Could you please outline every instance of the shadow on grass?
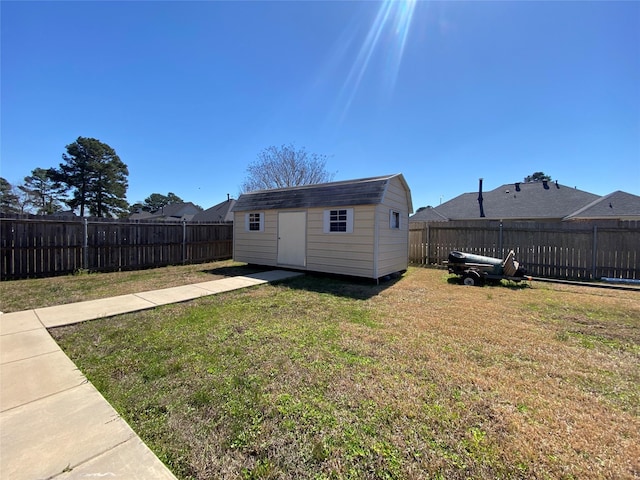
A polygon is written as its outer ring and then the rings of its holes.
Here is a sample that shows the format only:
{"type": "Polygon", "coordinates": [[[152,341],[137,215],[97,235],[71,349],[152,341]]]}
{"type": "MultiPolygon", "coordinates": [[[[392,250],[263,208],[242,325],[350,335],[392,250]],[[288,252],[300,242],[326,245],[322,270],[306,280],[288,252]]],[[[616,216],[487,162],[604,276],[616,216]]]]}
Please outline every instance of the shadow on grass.
{"type": "MultiPolygon", "coordinates": [[[[401,279],[402,275],[398,274],[390,275],[382,278],[378,281],[364,278],[304,271],[302,276],[283,281],[291,288],[311,291],[362,300],[375,296],[401,279]]],[[[243,276],[277,269],[282,270],[297,271],[292,269],[246,264],[248,265],[227,266],[206,270],[201,272],[222,277],[243,276]]]]}
{"type": "Polygon", "coordinates": [[[265,271],[274,270],[274,267],[270,267],[255,265],[236,265],[232,266],[226,266],[210,269],[205,270],[201,270],[202,273],[210,274],[215,276],[226,277],[231,277],[248,275],[265,271]]]}
{"type": "Polygon", "coordinates": [[[394,285],[402,279],[402,275],[398,274],[392,275],[382,278],[377,282],[375,280],[358,277],[310,272],[306,272],[303,276],[297,277],[286,281],[286,285],[290,288],[310,291],[323,294],[327,294],[359,300],[366,300],[379,294],[386,289],[394,285]]]}
{"type": "MultiPolygon", "coordinates": [[[[531,287],[527,281],[517,282],[510,280],[502,279],[504,280],[487,280],[479,286],[484,287],[494,288],[499,287],[506,288],[514,290],[518,290],[531,287]]],[[[452,275],[446,280],[450,284],[462,286],[462,278],[456,275],[452,275]]]]}

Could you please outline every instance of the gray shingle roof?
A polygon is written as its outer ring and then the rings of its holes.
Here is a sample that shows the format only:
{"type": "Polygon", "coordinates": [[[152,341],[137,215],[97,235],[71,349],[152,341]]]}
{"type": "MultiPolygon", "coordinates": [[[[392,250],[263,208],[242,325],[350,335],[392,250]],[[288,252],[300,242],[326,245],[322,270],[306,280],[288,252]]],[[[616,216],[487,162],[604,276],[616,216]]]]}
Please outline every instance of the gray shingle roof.
{"type": "MultiPolygon", "coordinates": [[[[597,195],[553,182],[533,182],[531,183],[517,183],[503,185],[493,190],[483,192],[483,207],[486,219],[562,219],[567,216],[596,200],[601,198],[597,195]]],[[[458,220],[481,219],[477,192],[463,194],[434,208],[440,214],[451,220],[458,220]]]]}
{"type": "Polygon", "coordinates": [[[154,213],[160,213],[164,217],[168,217],[184,219],[189,219],[201,210],[196,205],[191,202],[186,202],[184,203],[178,203],[165,205],[160,211],[154,213]]]}
{"type": "Polygon", "coordinates": [[[621,219],[623,218],[636,219],[640,218],[640,197],[632,194],[621,191],[616,191],[608,195],[601,197],[567,216],[564,220],[593,219],[603,219],[612,218],[621,219]]]}
{"type": "Polygon", "coordinates": [[[377,204],[382,202],[389,181],[398,175],[408,191],[409,190],[401,173],[393,175],[319,184],[299,186],[287,188],[251,192],[240,195],[232,211],[267,210],[293,208],[306,208],[332,206],[348,206],[377,204]]]}
{"type": "Polygon", "coordinates": [[[436,208],[430,207],[426,207],[418,212],[410,218],[411,221],[428,222],[434,222],[438,221],[440,222],[444,221],[448,221],[449,219],[438,212],[436,208]]]}
{"type": "Polygon", "coordinates": [[[194,215],[201,211],[201,209],[190,201],[185,203],[181,203],[169,204],[153,212],[138,212],[133,214],[128,218],[135,220],[147,220],[151,221],[170,220],[183,220],[190,221],[194,215]]]}
{"type": "Polygon", "coordinates": [[[206,222],[233,222],[233,215],[231,212],[233,207],[236,203],[236,199],[229,199],[194,215],[191,221],[206,222]]]}

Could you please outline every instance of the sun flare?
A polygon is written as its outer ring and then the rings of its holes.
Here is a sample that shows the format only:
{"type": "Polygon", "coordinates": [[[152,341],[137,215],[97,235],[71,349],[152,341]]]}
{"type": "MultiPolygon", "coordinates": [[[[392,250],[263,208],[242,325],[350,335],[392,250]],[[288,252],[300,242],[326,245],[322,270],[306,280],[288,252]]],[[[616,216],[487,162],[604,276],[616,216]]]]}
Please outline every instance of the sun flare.
{"type": "Polygon", "coordinates": [[[363,78],[370,67],[373,57],[377,55],[384,56],[384,71],[383,84],[388,91],[393,91],[400,67],[417,1],[418,0],[384,0],[380,5],[379,9],[345,81],[340,96],[344,99],[343,118],[346,114],[358,91],[363,78]]]}

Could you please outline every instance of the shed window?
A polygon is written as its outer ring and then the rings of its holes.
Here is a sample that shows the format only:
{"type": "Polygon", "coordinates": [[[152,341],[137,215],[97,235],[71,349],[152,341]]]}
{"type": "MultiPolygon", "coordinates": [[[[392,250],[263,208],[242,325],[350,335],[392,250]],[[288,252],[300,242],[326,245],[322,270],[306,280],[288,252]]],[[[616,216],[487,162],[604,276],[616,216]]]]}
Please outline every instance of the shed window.
{"type": "Polygon", "coordinates": [[[264,216],[262,212],[255,212],[251,213],[247,213],[245,216],[245,229],[248,231],[253,231],[260,232],[264,230],[264,216]]]}
{"type": "Polygon", "coordinates": [[[347,210],[346,209],[342,210],[330,210],[330,221],[329,228],[330,232],[346,232],[347,228],[347,210]]]}
{"type": "Polygon", "coordinates": [[[335,209],[333,210],[324,210],[324,233],[353,233],[353,209],[335,209]]]}
{"type": "Polygon", "coordinates": [[[391,210],[390,213],[390,228],[393,229],[400,229],[400,213],[396,211],[391,210]]]}

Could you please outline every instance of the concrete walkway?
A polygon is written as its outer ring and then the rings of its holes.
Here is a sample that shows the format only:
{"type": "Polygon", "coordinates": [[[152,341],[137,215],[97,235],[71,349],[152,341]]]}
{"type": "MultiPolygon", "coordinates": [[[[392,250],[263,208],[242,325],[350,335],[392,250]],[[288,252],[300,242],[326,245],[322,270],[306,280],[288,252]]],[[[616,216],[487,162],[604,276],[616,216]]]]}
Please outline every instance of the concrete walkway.
{"type": "Polygon", "coordinates": [[[13,480],[103,478],[142,479],[176,479],[173,475],[140,439],[64,353],[49,334],[46,328],[81,322],[193,299],[204,296],[294,277],[300,273],[275,270],[260,273],[153,291],[0,315],[0,478],[13,480]]]}

